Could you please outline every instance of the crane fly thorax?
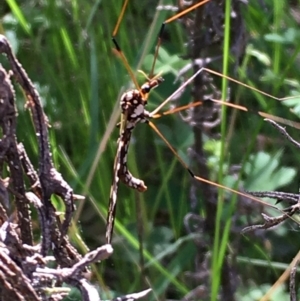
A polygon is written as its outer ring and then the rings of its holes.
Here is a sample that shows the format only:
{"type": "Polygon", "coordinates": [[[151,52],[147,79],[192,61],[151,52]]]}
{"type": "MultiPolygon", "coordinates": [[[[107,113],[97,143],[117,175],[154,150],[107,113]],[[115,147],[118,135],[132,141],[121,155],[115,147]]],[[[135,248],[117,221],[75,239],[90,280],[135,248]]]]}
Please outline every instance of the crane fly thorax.
{"type": "Polygon", "coordinates": [[[145,110],[145,106],[147,103],[148,96],[151,90],[159,85],[162,81],[164,80],[160,77],[150,80],[142,85],[140,90],[136,89],[131,90],[126,92],[122,95],[120,103],[122,112],[123,114],[127,113],[127,120],[132,123],[145,122],[149,116],[149,112],[145,110]]]}
{"type": "Polygon", "coordinates": [[[145,106],[147,103],[142,94],[139,90],[134,89],[126,92],[122,95],[120,105],[121,105],[121,109],[123,114],[127,113],[127,118],[128,122],[132,122],[134,123],[145,120],[145,106]]]}

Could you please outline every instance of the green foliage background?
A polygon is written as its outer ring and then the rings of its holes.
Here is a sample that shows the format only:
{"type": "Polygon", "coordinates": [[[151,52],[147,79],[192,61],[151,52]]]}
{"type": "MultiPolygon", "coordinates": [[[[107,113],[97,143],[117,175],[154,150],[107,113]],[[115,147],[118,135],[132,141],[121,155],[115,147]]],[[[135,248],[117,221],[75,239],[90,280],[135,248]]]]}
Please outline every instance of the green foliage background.
{"type": "MultiPolygon", "coordinates": [[[[111,35],[121,8],[122,1],[35,1],[8,0],[0,4],[1,32],[9,38],[19,59],[41,94],[45,111],[52,127],[50,131],[54,161],[58,169],[74,189],[75,193],[87,195],[86,201],[78,205],[71,236],[75,245],[85,252],[85,246],[78,237],[79,234],[87,246],[93,248],[105,243],[105,222],[118,130],[114,127],[119,117],[118,100],[122,92],[131,87],[131,82],[123,65],[112,50],[111,35]]],[[[181,298],[195,286],[186,279],[185,272],[195,270],[196,247],[193,242],[194,234],[187,234],[183,225],[185,215],[190,211],[190,178],[165,145],[147,125],[140,125],[135,132],[129,155],[129,166],[133,174],[142,178],[148,187],[147,193],[139,194],[120,184],[118,199],[118,215],[114,245],[115,253],[109,261],[94,268],[94,279],[101,291],[108,295],[129,293],[141,289],[138,243],[136,232],[136,207],[138,203],[143,227],[145,265],[147,269],[147,285],[153,288],[156,297],[181,298]]],[[[222,183],[235,187],[239,185],[251,190],[274,190],[283,187],[288,191],[296,193],[298,189],[298,171],[299,161],[298,150],[285,141],[270,125],[265,123],[260,117],[236,111],[236,119],[232,119],[232,111],[227,109],[227,135],[205,142],[212,179],[216,181],[220,165],[220,145],[227,144],[222,183]],[[235,164],[241,164],[242,174],[239,181],[226,169],[235,164]]],[[[300,94],[299,87],[299,12],[294,2],[265,0],[262,4],[252,0],[244,11],[243,17],[246,23],[248,37],[244,56],[240,67],[236,67],[233,76],[246,83],[278,97],[300,94]]],[[[252,300],[252,295],[259,298],[277,278],[299,249],[298,228],[295,223],[291,223],[264,234],[262,238],[242,236],[237,261],[237,268],[242,280],[238,284],[239,300],[252,300]]],[[[172,13],[156,10],[157,2],[131,0],[117,38],[133,70],[141,69],[149,71],[157,35],[161,23],[172,13]]],[[[164,72],[165,82],[151,94],[148,109],[153,109],[179,86],[174,80],[180,69],[188,63],[180,57],[185,53],[185,34],[179,23],[175,22],[167,26],[167,37],[162,46],[156,70],[164,72]]],[[[255,110],[263,110],[282,117],[297,120],[299,113],[299,98],[283,104],[237,85],[231,85],[231,101],[240,102],[255,110]]],[[[173,115],[157,120],[157,125],[183,158],[192,166],[194,162],[189,162],[188,149],[193,143],[192,129],[177,116],[173,115]]],[[[19,117],[18,140],[24,143],[32,161],[36,163],[37,145],[30,118],[20,92],[18,102],[19,117]]],[[[223,223],[231,222],[232,208],[227,204],[235,204],[235,208],[244,207],[243,203],[233,195],[233,203],[227,202],[220,218],[223,223]]],[[[241,227],[247,225],[250,218],[259,224],[261,215],[250,206],[251,210],[239,214],[241,227]]],[[[220,241],[220,248],[232,251],[231,238],[227,233],[227,239],[220,241]]],[[[211,285],[221,276],[214,270],[212,274],[211,285]]],[[[282,288],[273,300],[280,300],[285,293],[282,288]]],[[[298,130],[287,128],[296,139],[299,135],[298,130]]],[[[186,104],[190,97],[188,91],[183,98],[186,104]]],[[[199,208],[199,215],[205,216],[205,212],[199,208]]],[[[58,200],[53,200],[57,206],[62,206],[58,200]]],[[[170,0],[158,3],[172,4],[170,0]]],[[[213,293],[211,299],[218,298],[213,293]]]]}

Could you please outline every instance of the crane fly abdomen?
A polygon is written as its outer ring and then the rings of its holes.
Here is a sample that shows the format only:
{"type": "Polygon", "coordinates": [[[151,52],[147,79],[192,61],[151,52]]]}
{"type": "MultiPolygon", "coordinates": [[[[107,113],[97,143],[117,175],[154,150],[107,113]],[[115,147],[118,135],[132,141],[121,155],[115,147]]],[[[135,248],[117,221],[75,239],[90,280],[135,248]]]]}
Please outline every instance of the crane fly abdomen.
{"type": "Polygon", "coordinates": [[[132,123],[131,121],[127,121],[126,127],[121,134],[119,143],[121,143],[120,150],[120,161],[117,166],[119,179],[125,184],[130,187],[136,189],[141,192],[144,192],[147,188],[142,180],[136,178],[132,175],[128,169],[127,164],[127,156],[131,135],[133,130],[136,124],[137,123],[132,123]]]}

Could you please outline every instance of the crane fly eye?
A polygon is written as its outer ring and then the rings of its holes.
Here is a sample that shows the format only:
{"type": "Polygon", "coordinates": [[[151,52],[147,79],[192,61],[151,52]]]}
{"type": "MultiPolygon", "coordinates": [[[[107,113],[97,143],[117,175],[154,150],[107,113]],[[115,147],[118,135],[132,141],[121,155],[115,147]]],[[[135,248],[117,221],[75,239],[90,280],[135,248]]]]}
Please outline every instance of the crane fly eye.
{"type": "Polygon", "coordinates": [[[146,84],[144,84],[141,88],[142,92],[145,93],[149,93],[151,89],[150,85],[146,84]]]}

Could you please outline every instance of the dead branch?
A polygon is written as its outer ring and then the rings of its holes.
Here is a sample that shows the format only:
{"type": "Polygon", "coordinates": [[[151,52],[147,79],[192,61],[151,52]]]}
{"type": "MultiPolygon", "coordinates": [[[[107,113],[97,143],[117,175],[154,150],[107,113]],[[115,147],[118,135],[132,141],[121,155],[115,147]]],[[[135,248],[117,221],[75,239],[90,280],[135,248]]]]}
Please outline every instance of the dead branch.
{"type": "MultiPolygon", "coordinates": [[[[260,229],[267,229],[271,228],[280,224],[286,220],[291,218],[295,214],[300,212],[300,194],[289,193],[274,191],[263,191],[255,192],[247,191],[248,194],[258,197],[267,197],[276,199],[276,204],[283,201],[287,201],[291,206],[284,209],[283,214],[277,217],[271,217],[267,215],[262,213],[264,220],[264,224],[248,226],[242,230],[242,233],[253,231],[260,229]]],[[[264,120],[268,122],[273,126],[289,141],[298,148],[300,148],[300,144],[295,140],[287,133],[286,129],[274,121],[269,119],[264,120]]]]}
{"type": "MultiPolygon", "coordinates": [[[[63,283],[76,288],[81,292],[82,300],[89,301],[100,300],[98,291],[89,282],[86,278],[90,265],[108,258],[113,252],[111,245],[104,245],[88,253],[82,257],[79,253],[70,243],[67,235],[73,213],[75,209],[74,199],[81,200],[83,196],[73,195],[73,190],[54,166],[50,149],[48,129],[48,121],[41,104],[40,97],[38,93],[24,69],[13,53],[10,45],[5,36],[0,35],[0,53],[5,54],[11,67],[12,71],[7,72],[0,63],[0,125],[2,132],[2,136],[0,140],[0,164],[2,172],[0,178],[0,300],[10,301],[22,301],[29,300],[36,301],[47,300],[56,301],[61,300],[70,293],[70,288],[62,287],[63,283]],[[23,145],[19,143],[16,134],[17,112],[15,104],[16,96],[12,82],[12,78],[16,81],[23,91],[26,98],[26,105],[31,115],[38,146],[38,170],[32,163],[23,145]],[[32,230],[32,218],[30,208],[37,211],[41,233],[40,241],[34,242],[32,230]],[[64,220],[61,222],[59,215],[51,201],[51,195],[58,195],[65,204],[64,220]],[[14,200],[16,215],[8,210],[11,206],[10,199],[14,200]],[[3,171],[9,169],[9,178],[2,178],[3,171]]],[[[142,292],[121,297],[115,300],[135,300],[148,294],[150,289],[142,292]]]]}

